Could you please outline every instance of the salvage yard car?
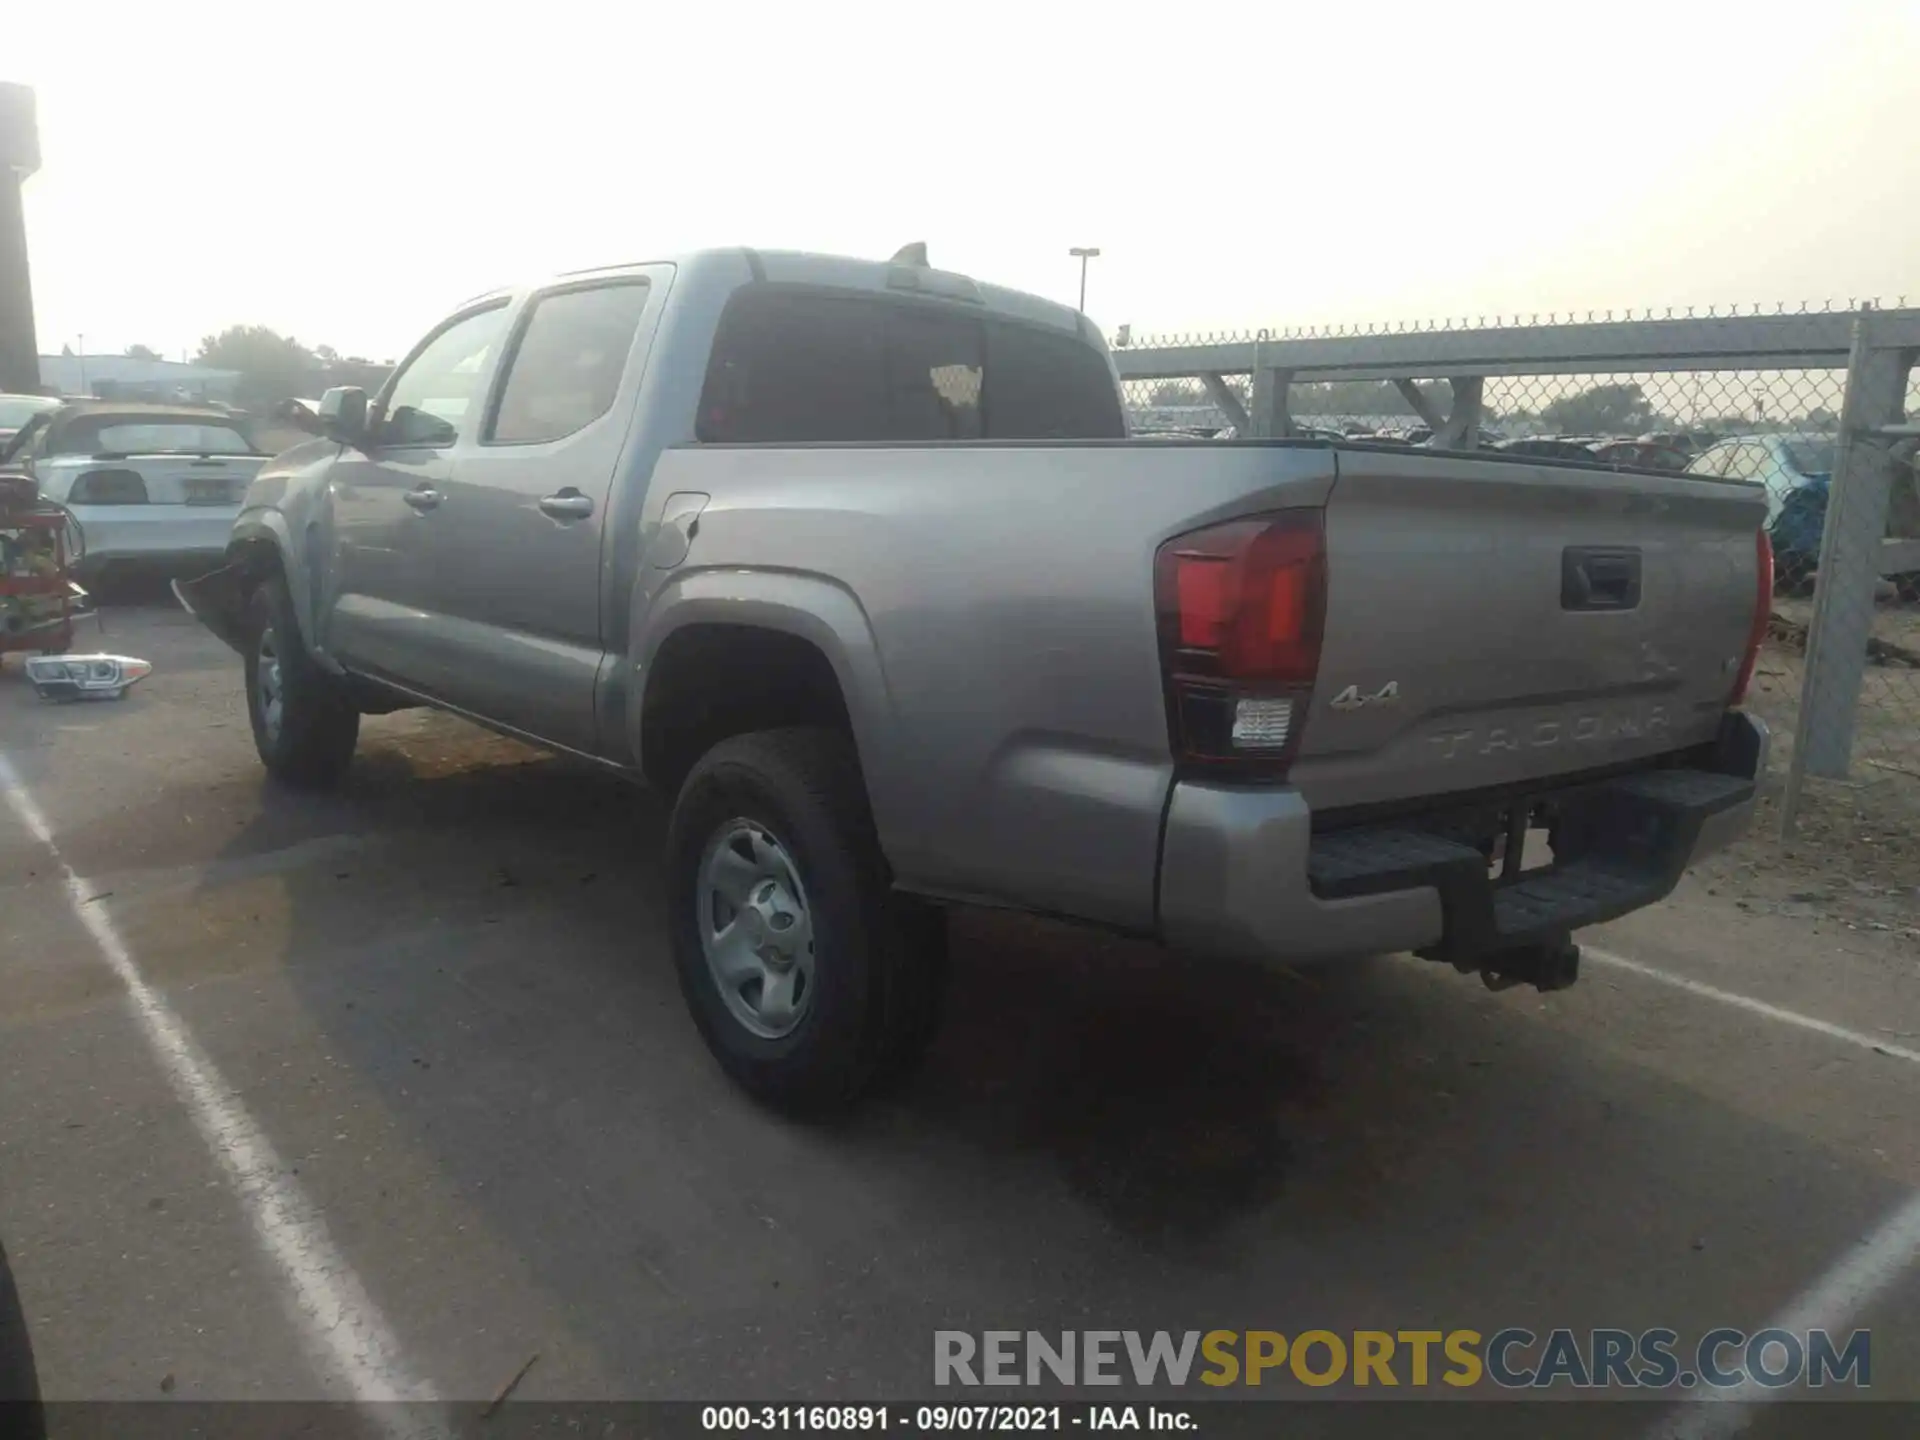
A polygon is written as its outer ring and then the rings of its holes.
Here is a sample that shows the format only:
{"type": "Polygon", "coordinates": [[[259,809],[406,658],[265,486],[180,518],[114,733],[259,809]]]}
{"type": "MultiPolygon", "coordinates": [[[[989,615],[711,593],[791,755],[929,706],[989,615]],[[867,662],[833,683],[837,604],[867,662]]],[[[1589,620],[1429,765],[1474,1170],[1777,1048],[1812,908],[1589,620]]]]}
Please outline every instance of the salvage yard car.
{"type": "Polygon", "coordinates": [[[674,962],[694,1019],[722,1066],[754,1094],[790,1107],[832,1104],[906,1068],[930,1038],[945,964],[943,907],[969,902],[1045,913],[1161,940],[1199,956],[1301,963],[1410,949],[1501,984],[1567,985],[1577,973],[1572,931],[1660,900],[1688,864],[1747,825],[1767,732],[1740,709],[1768,612],[1769,556],[1758,489],[1729,481],[1324,440],[1130,442],[1105,342],[1077,311],[926,266],[735,249],[582,273],[463,304],[418,344],[377,395],[330,390],[310,441],[274,459],[248,489],[223,567],[175,592],[244,658],[246,704],[261,761],[283,783],[329,786],[348,770],[362,714],[431,705],[649,783],[674,797],[664,865],[674,962]]]}
{"type": "Polygon", "coordinates": [[[0,393],[0,453],[4,451],[10,440],[36,415],[56,407],[61,403],[57,398],[34,395],[0,393]]]}
{"type": "Polygon", "coordinates": [[[1809,586],[1818,565],[1837,443],[1835,435],[1817,432],[1804,434],[1772,434],[1730,437],[1705,450],[1687,466],[1688,473],[1741,479],[1761,485],[1768,499],[1768,530],[1777,554],[1779,573],[1790,589],[1809,586]]]}
{"type": "Polygon", "coordinates": [[[194,407],[87,400],[65,402],[32,415],[0,455],[0,464],[27,470],[44,499],[63,505],[71,513],[84,538],[83,576],[96,576],[111,565],[137,561],[158,565],[219,564],[225,553],[243,492],[266,459],[227,411],[194,407]]]}

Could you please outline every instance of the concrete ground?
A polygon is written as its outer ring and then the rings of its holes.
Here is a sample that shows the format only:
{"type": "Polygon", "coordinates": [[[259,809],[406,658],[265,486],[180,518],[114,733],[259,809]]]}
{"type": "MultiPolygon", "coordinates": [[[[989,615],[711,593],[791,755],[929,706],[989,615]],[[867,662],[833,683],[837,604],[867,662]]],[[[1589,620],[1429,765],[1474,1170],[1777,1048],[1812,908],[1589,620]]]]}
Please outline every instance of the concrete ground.
{"type": "MultiPolygon", "coordinates": [[[[1502,992],[1402,956],[1298,976],[1202,964],[1137,944],[1006,917],[959,915],[950,1014],[925,1071],[908,1089],[834,1126],[798,1126],[757,1110],[722,1080],[681,1010],[655,895],[661,804],[445,718],[411,713],[368,721],[346,793],[297,798],[265,785],[247,733],[237,659],[179,612],[154,602],[108,611],[104,645],[153,660],[156,671],[124,704],[42,706],[9,661],[0,694],[0,1228],[47,1398],[492,1398],[529,1362],[515,1398],[892,1399],[930,1396],[934,1330],[1555,1328],[1872,1327],[1874,1396],[1920,1400],[1920,950],[1908,895],[1874,923],[1734,894],[1766,845],[1725,860],[1662,907],[1581,937],[1602,950],[1568,993],[1502,992]]],[[[1664,1414],[1674,1397],[1610,1409],[1607,1433],[1638,1434],[1664,1414]]],[[[1798,1433],[1805,1411],[1758,1415],[1763,1433],[1798,1433]]]]}

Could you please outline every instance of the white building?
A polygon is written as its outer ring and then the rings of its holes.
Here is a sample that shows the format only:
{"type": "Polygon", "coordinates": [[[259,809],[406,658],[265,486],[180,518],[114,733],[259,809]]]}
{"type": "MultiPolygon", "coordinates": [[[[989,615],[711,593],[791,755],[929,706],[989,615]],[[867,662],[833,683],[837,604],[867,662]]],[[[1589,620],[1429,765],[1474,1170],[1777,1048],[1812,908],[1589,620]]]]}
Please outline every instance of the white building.
{"type": "Polygon", "coordinates": [[[39,364],[42,388],[64,395],[157,401],[231,401],[240,373],[168,361],[135,358],[122,355],[40,355],[39,364]]]}

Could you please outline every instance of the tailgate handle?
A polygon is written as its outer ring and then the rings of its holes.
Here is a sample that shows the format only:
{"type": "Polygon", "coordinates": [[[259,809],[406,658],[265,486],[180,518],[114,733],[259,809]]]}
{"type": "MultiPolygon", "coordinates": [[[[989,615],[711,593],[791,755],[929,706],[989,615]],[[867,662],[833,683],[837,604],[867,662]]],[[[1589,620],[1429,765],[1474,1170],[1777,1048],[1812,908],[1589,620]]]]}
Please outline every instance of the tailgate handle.
{"type": "Polygon", "coordinates": [[[1641,593],[1641,554],[1637,548],[1569,547],[1563,551],[1561,603],[1565,611],[1617,611],[1637,608],[1641,593]]]}

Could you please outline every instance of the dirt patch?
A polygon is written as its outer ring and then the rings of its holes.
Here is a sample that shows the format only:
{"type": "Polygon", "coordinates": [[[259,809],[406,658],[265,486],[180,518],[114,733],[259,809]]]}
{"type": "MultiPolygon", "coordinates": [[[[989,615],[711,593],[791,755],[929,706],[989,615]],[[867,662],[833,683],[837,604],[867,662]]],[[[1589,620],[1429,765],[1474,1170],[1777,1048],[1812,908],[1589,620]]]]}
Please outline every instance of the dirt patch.
{"type": "Polygon", "coordinates": [[[1781,839],[1778,784],[1763,795],[1751,834],[1741,844],[1700,864],[1694,872],[1712,894],[1728,897],[1741,911],[1806,919],[1829,919],[1852,929],[1884,933],[1896,940],[1920,948],[1920,838],[1916,837],[1915,817],[1920,814],[1920,783],[1854,787],[1815,782],[1804,793],[1793,838],[1781,839]]]}
{"type": "MultiPolygon", "coordinates": [[[[1776,641],[1762,650],[1748,705],[1767,722],[1775,734],[1770,771],[1751,834],[1740,845],[1697,866],[1696,876],[1745,911],[1809,919],[1830,919],[1854,929],[1881,932],[1909,945],[1920,945],[1920,672],[1869,666],[1858,718],[1852,777],[1845,781],[1806,780],[1793,836],[1782,839],[1780,807],[1797,725],[1805,656],[1776,641]]],[[[1877,616],[1876,633],[1909,644],[1920,642],[1920,613],[1901,608],[1877,616]]]]}

